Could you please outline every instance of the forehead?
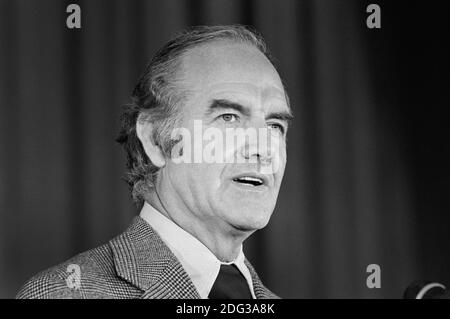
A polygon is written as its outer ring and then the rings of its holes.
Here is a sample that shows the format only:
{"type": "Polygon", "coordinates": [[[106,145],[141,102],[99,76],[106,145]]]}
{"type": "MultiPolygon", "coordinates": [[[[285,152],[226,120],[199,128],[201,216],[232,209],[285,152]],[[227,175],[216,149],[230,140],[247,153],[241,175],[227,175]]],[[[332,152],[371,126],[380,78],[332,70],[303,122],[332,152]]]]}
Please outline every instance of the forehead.
{"type": "Polygon", "coordinates": [[[256,48],[247,44],[227,41],[215,41],[195,48],[189,51],[182,60],[182,82],[186,89],[190,92],[191,100],[197,100],[219,98],[228,98],[236,100],[246,101],[250,104],[257,104],[261,105],[269,103],[286,104],[282,82],[275,68],[265,56],[256,48]]]}

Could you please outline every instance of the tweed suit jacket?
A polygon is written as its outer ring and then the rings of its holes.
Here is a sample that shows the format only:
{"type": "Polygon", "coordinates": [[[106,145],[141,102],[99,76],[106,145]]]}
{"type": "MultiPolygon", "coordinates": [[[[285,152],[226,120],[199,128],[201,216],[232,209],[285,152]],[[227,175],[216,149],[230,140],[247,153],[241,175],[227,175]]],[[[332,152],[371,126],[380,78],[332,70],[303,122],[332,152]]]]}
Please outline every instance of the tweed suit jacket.
{"type": "MultiPolygon", "coordinates": [[[[56,298],[60,299],[71,298],[83,299],[104,298],[112,299],[143,298],[178,298],[183,299],[200,298],[198,292],[181,264],[155,231],[141,217],[137,216],[126,231],[106,244],[86,252],[80,254],[61,264],[40,273],[28,280],[15,297],[22,299],[31,299],[40,298],[45,299],[56,298]],[[80,286],[69,285],[67,281],[72,272],[67,269],[70,264],[78,265],[80,272],[80,286]]],[[[245,262],[251,273],[255,295],[257,299],[279,298],[266,288],[262,283],[251,264],[246,259],[245,262]]]]}

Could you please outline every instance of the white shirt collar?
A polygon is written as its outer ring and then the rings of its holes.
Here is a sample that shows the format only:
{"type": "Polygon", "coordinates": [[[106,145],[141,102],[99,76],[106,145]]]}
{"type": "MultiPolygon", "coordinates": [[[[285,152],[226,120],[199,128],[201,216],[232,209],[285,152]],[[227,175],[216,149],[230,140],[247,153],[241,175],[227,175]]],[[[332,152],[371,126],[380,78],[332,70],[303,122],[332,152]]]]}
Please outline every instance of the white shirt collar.
{"type": "Polygon", "coordinates": [[[191,279],[201,298],[206,299],[218,275],[221,264],[235,264],[245,278],[249,286],[253,298],[256,299],[254,293],[251,275],[249,269],[244,263],[245,258],[241,245],[240,253],[234,261],[229,263],[222,263],[203,243],[162,214],[146,202],[145,202],[139,215],[154,229],[180,262],[191,279]]]}

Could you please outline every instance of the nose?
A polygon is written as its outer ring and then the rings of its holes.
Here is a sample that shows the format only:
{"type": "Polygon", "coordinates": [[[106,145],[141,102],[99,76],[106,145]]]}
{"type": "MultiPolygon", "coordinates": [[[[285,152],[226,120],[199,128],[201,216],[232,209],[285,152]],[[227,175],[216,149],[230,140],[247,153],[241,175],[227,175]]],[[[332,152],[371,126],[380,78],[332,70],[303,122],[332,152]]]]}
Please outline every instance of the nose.
{"type": "Polygon", "coordinates": [[[263,124],[259,123],[251,128],[256,134],[248,134],[246,137],[246,141],[241,150],[241,154],[244,159],[250,161],[254,161],[264,166],[266,165],[270,165],[272,162],[276,152],[274,143],[271,139],[271,134],[269,130],[268,130],[264,120],[263,124]]]}
{"type": "Polygon", "coordinates": [[[273,154],[266,149],[264,149],[260,147],[258,147],[257,143],[249,143],[244,147],[242,149],[242,157],[249,161],[253,160],[262,165],[270,165],[272,161],[273,155],[273,154]]]}

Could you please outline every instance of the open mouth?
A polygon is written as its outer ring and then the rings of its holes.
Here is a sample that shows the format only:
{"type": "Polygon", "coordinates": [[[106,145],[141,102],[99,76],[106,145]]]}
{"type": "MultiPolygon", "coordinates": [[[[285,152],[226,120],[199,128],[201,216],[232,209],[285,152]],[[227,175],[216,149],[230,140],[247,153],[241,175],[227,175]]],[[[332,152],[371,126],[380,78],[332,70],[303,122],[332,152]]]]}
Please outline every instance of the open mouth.
{"type": "Polygon", "coordinates": [[[263,179],[256,177],[246,176],[243,176],[235,178],[234,177],[233,181],[238,183],[245,184],[253,186],[260,186],[264,184],[264,183],[263,179]]]}

